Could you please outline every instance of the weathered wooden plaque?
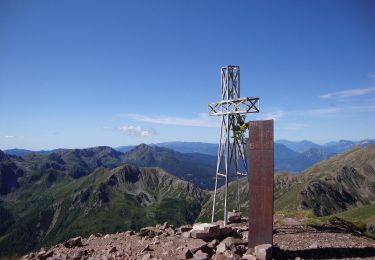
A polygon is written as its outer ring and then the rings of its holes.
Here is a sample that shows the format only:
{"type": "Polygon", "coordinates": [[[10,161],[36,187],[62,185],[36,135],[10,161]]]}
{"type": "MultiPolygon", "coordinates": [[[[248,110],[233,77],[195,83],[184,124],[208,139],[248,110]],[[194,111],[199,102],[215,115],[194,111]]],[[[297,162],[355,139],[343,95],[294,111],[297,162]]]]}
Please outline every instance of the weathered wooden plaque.
{"type": "Polygon", "coordinates": [[[273,120],[264,120],[262,121],[249,121],[249,140],[246,147],[246,153],[249,170],[248,173],[249,200],[249,225],[248,244],[249,248],[262,244],[273,244],[273,195],[274,173],[274,141],[273,120]]]}

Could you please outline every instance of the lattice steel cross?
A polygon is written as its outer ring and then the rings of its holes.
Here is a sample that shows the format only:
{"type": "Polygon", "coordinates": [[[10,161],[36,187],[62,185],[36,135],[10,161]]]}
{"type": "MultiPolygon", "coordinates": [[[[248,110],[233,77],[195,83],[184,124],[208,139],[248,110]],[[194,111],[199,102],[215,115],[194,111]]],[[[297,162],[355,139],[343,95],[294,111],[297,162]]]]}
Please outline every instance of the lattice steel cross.
{"type": "Polygon", "coordinates": [[[234,128],[238,123],[238,116],[249,113],[255,113],[259,112],[259,98],[255,97],[240,97],[240,66],[228,66],[230,65],[221,68],[221,101],[208,104],[210,110],[209,114],[212,115],[221,116],[220,142],[219,143],[218,154],[215,183],[215,189],[213,201],[212,218],[212,223],[214,220],[216,199],[218,183],[218,178],[221,177],[225,178],[224,218],[224,225],[227,225],[228,213],[228,181],[232,174],[236,179],[237,183],[236,188],[236,210],[240,211],[239,194],[239,189],[238,176],[247,175],[247,165],[244,150],[244,144],[243,135],[239,139],[235,137],[234,128]]]}

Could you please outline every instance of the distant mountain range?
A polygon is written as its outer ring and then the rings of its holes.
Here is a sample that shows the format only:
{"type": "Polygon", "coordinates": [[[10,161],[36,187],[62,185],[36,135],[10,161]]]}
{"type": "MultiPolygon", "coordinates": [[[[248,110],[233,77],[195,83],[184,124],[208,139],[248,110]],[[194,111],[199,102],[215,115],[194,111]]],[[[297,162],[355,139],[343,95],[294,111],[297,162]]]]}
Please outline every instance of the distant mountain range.
{"type": "Polygon", "coordinates": [[[321,148],[321,145],[315,143],[307,140],[297,141],[281,140],[277,140],[276,142],[284,145],[290,149],[299,153],[302,153],[307,151],[310,149],[317,149],[321,148]]]}
{"type": "MultiPolygon", "coordinates": [[[[153,146],[157,146],[171,149],[181,153],[199,153],[218,156],[217,155],[218,149],[218,144],[199,142],[162,142],[164,143],[150,144],[148,145],[153,146]]],[[[121,147],[116,147],[115,149],[122,152],[127,152],[131,150],[135,146],[119,146],[121,147]]]]}
{"type": "MultiPolygon", "coordinates": [[[[36,173],[29,177],[36,180],[40,178],[40,171],[51,171],[51,178],[58,171],[64,172],[71,177],[76,179],[87,175],[99,167],[112,168],[128,163],[134,165],[144,167],[159,167],[182,179],[190,181],[195,184],[204,189],[211,189],[215,186],[212,180],[214,176],[216,167],[216,157],[211,155],[195,153],[187,154],[183,154],[170,149],[157,146],[150,146],[142,144],[132,148],[129,152],[123,153],[105,146],[82,149],[59,149],[48,152],[47,151],[26,153],[22,158],[15,155],[9,155],[13,160],[28,165],[23,167],[27,169],[31,168],[36,173]]],[[[4,188],[0,188],[0,193],[5,190],[9,190],[12,186],[16,187],[18,185],[10,183],[8,186],[5,182],[3,184],[4,188]]]]}
{"type": "Polygon", "coordinates": [[[329,142],[325,144],[321,145],[315,143],[307,140],[299,141],[277,140],[276,143],[280,143],[297,152],[304,153],[311,149],[315,149],[324,150],[325,153],[330,154],[338,154],[353,148],[357,146],[364,147],[369,146],[367,145],[375,144],[375,139],[365,139],[358,141],[342,140],[335,142],[329,142]]]}
{"type": "MultiPolygon", "coordinates": [[[[321,145],[306,140],[300,141],[279,140],[275,142],[275,171],[282,171],[296,173],[306,169],[317,162],[327,159],[333,155],[341,153],[357,146],[364,147],[375,143],[375,139],[368,139],[360,141],[353,141],[343,140],[336,142],[331,142],[321,145]]],[[[217,144],[198,142],[166,142],[164,143],[151,144],[147,147],[156,147],[169,149],[169,155],[173,157],[185,157],[182,161],[175,158],[174,161],[178,161],[183,164],[190,164],[185,161],[191,161],[191,159],[198,160],[205,165],[200,168],[200,172],[211,173],[215,171],[216,158],[218,145],[217,144]],[[178,152],[173,154],[172,150],[178,152]]],[[[144,156],[142,160],[138,159],[136,164],[142,166],[159,166],[167,169],[177,176],[182,177],[182,170],[177,170],[173,165],[172,160],[165,162],[157,153],[163,151],[166,156],[165,150],[151,149],[148,154],[156,160],[155,161],[149,160],[144,156]]],[[[19,156],[25,156],[31,153],[43,154],[44,155],[53,152],[61,152],[69,149],[58,149],[50,151],[33,151],[21,149],[12,149],[3,151],[8,154],[19,156]]],[[[204,188],[213,188],[204,184],[211,183],[209,179],[205,180],[201,177],[206,174],[199,174],[203,184],[188,178],[183,178],[192,181],[204,188]]],[[[125,153],[129,152],[137,146],[121,146],[114,149],[120,152],[125,153]]],[[[133,158],[129,162],[135,163],[133,158]]],[[[186,169],[186,167],[179,167],[179,169],[186,169]]]]}
{"type": "MultiPolygon", "coordinates": [[[[346,152],[332,157],[316,164],[299,174],[295,175],[284,173],[275,173],[274,196],[274,207],[275,211],[289,212],[289,213],[303,210],[307,210],[311,212],[316,216],[325,216],[360,207],[371,205],[375,203],[375,145],[364,147],[356,147],[346,152]]],[[[247,216],[248,193],[247,182],[247,178],[240,179],[240,194],[242,213],[247,216]]],[[[212,205],[212,193],[210,198],[203,207],[198,221],[209,221],[211,215],[212,205]]],[[[216,200],[218,204],[217,218],[222,218],[223,210],[224,187],[219,189],[216,200]]],[[[235,191],[236,183],[234,182],[229,184],[229,210],[235,209],[235,191]]],[[[364,222],[373,221],[374,216],[374,212],[367,212],[365,207],[361,213],[364,217],[364,222]]]]}

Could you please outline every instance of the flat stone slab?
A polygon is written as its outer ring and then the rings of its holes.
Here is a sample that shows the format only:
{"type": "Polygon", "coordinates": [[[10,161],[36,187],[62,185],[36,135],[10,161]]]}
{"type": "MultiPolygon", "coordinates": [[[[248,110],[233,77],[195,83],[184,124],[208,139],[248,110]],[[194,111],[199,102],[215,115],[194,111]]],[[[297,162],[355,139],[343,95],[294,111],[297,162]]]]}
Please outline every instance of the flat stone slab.
{"type": "Polygon", "coordinates": [[[222,236],[227,236],[232,232],[232,228],[230,227],[224,227],[217,224],[211,223],[196,223],[198,224],[194,224],[193,228],[190,232],[190,236],[193,238],[207,240],[211,240],[217,238],[224,237],[222,236]]]}

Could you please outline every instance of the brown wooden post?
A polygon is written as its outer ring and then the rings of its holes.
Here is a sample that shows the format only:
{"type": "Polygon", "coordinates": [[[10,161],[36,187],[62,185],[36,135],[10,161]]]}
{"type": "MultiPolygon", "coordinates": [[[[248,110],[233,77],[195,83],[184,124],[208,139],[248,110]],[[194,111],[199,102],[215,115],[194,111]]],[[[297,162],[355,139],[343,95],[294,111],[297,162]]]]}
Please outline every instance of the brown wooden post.
{"type": "Polygon", "coordinates": [[[249,216],[248,221],[249,225],[248,242],[249,249],[261,244],[273,244],[273,196],[274,174],[274,141],[273,120],[263,120],[261,121],[249,121],[249,140],[246,147],[246,153],[249,170],[248,175],[249,201],[249,216]]]}

